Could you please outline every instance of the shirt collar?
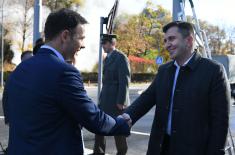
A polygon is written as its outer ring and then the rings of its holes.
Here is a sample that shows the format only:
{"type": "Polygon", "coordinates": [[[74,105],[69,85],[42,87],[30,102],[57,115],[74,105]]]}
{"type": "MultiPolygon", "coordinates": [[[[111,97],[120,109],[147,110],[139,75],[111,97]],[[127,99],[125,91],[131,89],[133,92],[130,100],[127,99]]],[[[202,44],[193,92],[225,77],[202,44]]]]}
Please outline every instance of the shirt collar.
{"type": "Polygon", "coordinates": [[[52,47],[48,45],[44,45],[40,47],[42,48],[49,49],[55,53],[58,58],[64,62],[65,62],[64,58],[63,58],[62,54],[52,47]]]}
{"type": "Polygon", "coordinates": [[[107,53],[107,58],[109,58],[115,50],[115,49],[111,51],[112,52],[107,53]]]}
{"type": "MultiPolygon", "coordinates": [[[[195,54],[194,52],[190,57],[182,66],[186,66],[195,54]]],[[[177,62],[178,61],[174,61],[174,65],[178,68],[180,68],[180,67],[177,62]]]]}

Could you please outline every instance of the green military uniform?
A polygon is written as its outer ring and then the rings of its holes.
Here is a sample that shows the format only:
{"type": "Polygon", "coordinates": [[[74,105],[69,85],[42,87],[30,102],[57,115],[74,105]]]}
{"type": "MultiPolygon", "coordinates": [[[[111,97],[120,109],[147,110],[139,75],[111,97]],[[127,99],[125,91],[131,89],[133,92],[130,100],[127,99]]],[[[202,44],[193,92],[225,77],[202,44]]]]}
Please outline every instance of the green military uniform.
{"type": "Polygon", "coordinates": [[[109,57],[105,59],[104,63],[103,74],[103,85],[99,100],[99,107],[108,114],[114,117],[115,117],[121,114],[121,111],[117,109],[117,104],[123,104],[126,106],[128,106],[130,102],[129,99],[129,90],[130,74],[130,70],[129,63],[127,58],[123,53],[116,50],[111,53],[109,57]]]}
{"type": "MultiPolygon", "coordinates": [[[[113,52],[109,53],[109,54],[104,61],[103,74],[103,85],[99,100],[99,106],[101,110],[114,117],[118,116],[118,115],[122,114],[122,111],[118,109],[117,104],[122,104],[126,106],[130,105],[129,94],[130,72],[130,68],[129,63],[127,58],[122,52],[115,50],[113,52]]],[[[127,150],[127,145],[126,138],[122,136],[114,136],[115,139],[118,155],[122,155],[126,154],[127,150]]],[[[95,145],[94,150],[94,154],[99,153],[105,153],[105,138],[102,136],[96,135],[95,145]]]]}

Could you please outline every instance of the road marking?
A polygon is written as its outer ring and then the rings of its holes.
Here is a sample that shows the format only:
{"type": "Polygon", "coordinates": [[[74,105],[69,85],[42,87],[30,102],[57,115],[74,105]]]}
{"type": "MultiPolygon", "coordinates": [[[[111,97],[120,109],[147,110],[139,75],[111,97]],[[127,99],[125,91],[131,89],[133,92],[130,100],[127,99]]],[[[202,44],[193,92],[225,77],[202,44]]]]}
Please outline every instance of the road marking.
{"type": "Polygon", "coordinates": [[[0,119],[4,119],[4,116],[0,116],[0,119]]]}
{"type": "Polygon", "coordinates": [[[84,154],[87,155],[94,153],[93,152],[93,150],[85,148],[84,150],[84,154]]]}
{"type": "Polygon", "coordinates": [[[149,133],[139,132],[135,131],[131,131],[132,134],[142,135],[146,136],[150,136],[150,134],[149,133]]]}
{"type": "MultiPolygon", "coordinates": [[[[84,150],[84,154],[87,155],[94,153],[93,152],[93,150],[85,148],[84,150]]],[[[106,154],[104,155],[108,155],[110,154],[106,154]]]]}

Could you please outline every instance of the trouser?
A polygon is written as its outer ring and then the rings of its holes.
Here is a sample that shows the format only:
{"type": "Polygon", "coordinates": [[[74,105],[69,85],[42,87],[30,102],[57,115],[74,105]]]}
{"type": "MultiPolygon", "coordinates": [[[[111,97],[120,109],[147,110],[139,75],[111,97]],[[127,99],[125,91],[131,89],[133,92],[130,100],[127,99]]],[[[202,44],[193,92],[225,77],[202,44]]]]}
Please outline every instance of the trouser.
{"type": "Polygon", "coordinates": [[[170,155],[170,136],[166,134],[164,137],[164,138],[161,151],[161,155],[170,155]]]}
{"type": "MultiPolygon", "coordinates": [[[[117,150],[117,155],[126,155],[128,148],[126,138],[125,136],[114,136],[116,146],[117,150]]],[[[95,136],[94,153],[94,155],[99,154],[105,154],[106,140],[104,136],[96,135],[95,136]]]]}

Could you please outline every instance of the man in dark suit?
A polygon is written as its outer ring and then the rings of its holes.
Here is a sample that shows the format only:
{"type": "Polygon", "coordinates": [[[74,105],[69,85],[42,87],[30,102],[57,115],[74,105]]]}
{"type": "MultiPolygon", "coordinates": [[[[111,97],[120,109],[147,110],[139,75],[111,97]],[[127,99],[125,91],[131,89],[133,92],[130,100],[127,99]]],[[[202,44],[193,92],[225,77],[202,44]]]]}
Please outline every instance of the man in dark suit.
{"type": "Polygon", "coordinates": [[[83,145],[81,135],[81,127],[83,126],[93,133],[104,135],[123,135],[127,136],[129,133],[129,126],[123,118],[119,117],[115,119],[101,111],[97,107],[88,96],[84,88],[81,76],[78,70],[65,61],[73,60],[74,56],[80,49],[84,47],[84,32],[87,21],[77,13],[68,9],[63,9],[52,13],[48,17],[45,26],[45,34],[46,44],[44,44],[35,56],[21,63],[11,75],[7,83],[4,94],[4,111],[9,123],[9,155],[83,155],[83,145]]]}
{"type": "Polygon", "coordinates": [[[155,115],[149,141],[147,155],[225,155],[224,148],[227,134],[229,119],[229,108],[230,96],[228,82],[222,65],[208,59],[201,57],[199,53],[194,51],[195,37],[193,27],[190,23],[176,21],[178,22],[172,22],[164,26],[163,30],[165,34],[164,38],[165,48],[168,50],[173,61],[160,66],[156,77],[152,83],[142,95],[134,101],[134,102],[126,111],[125,117],[130,116],[133,124],[151,109],[155,104],[156,106],[155,115]]]}
{"type": "MultiPolygon", "coordinates": [[[[129,94],[130,72],[130,68],[128,58],[120,51],[116,49],[116,35],[112,34],[104,34],[102,37],[102,45],[105,53],[107,53],[107,56],[104,61],[103,74],[103,85],[101,93],[99,100],[99,106],[103,111],[112,116],[115,117],[123,113],[124,108],[126,108],[129,104],[129,94]]],[[[126,138],[125,136],[114,136],[115,141],[117,150],[117,155],[125,155],[128,148],[126,138]]],[[[105,137],[100,135],[96,135],[95,138],[94,151],[94,155],[105,155],[105,137]]]]}

